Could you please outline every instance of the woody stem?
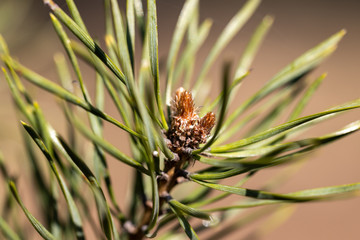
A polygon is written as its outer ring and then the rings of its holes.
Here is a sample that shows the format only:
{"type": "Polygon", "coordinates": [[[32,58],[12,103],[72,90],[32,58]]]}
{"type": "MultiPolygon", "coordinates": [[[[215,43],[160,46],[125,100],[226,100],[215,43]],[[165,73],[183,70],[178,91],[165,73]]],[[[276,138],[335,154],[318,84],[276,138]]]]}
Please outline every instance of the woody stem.
{"type": "MultiPolygon", "coordinates": [[[[177,185],[178,181],[177,182],[178,177],[182,176],[183,172],[182,168],[185,162],[189,160],[189,156],[182,154],[178,155],[174,154],[178,157],[173,160],[169,160],[165,162],[164,172],[160,176],[159,174],[157,180],[158,186],[158,190],[160,198],[160,204],[159,202],[160,210],[166,202],[168,196],[172,189],[177,185]]],[[[144,238],[145,234],[144,229],[149,223],[151,219],[152,206],[145,203],[145,207],[141,223],[137,227],[135,231],[129,233],[129,240],[140,240],[144,238]]]]}

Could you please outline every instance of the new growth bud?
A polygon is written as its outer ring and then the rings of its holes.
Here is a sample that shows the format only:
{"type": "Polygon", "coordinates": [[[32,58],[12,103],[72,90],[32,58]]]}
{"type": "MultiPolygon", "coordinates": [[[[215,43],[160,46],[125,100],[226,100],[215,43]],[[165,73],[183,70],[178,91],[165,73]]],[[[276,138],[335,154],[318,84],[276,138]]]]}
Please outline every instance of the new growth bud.
{"type": "Polygon", "coordinates": [[[171,125],[166,135],[169,140],[170,140],[169,147],[172,151],[179,154],[187,152],[187,149],[198,149],[200,144],[205,143],[211,131],[215,124],[215,114],[211,112],[207,113],[204,117],[200,118],[197,113],[194,105],[194,101],[191,93],[187,91],[180,87],[176,92],[175,97],[172,102],[171,109],[172,116],[171,125]]]}

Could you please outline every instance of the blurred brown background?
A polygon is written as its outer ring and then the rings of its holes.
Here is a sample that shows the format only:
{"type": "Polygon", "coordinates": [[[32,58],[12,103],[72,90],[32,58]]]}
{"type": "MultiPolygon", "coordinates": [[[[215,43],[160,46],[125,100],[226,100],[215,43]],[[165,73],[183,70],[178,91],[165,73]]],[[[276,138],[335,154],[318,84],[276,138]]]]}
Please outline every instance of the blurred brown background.
{"type": "MultiPolygon", "coordinates": [[[[237,61],[253,30],[265,15],[269,14],[275,17],[275,22],[253,65],[252,75],[247,78],[236,101],[240,102],[252,94],[283,67],[302,53],[344,27],[348,32],[337,51],[319,68],[310,75],[315,78],[324,72],[328,72],[328,76],[311,101],[304,114],[310,114],[353,99],[360,98],[360,81],[359,77],[360,59],[360,2],[355,0],[332,1],[330,0],[304,1],[284,0],[265,0],[251,20],[223,52],[221,59],[237,61]]],[[[18,57],[23,64],[48,77],[57,80],[52,59],[53,54],[61,49],[48,17],[48,9],[41,1],[11,0],[25,6],[29,4],[29,12],[25,12],[18,6],[7,13],[11,19],[19,19],[25,15],[24,21],[5,21],[1,18],[0,30],[9,44],[12,54],[18,57]]],[[[301,204],[287,222],[268,235],[265,239],[359,239],[358,229],[360,225],[360,197],[355,199],[321,203],[301,204]]],[[[279,189],[279,192],[288,192],[311,188],[350,183],[360,181],[360,134],[356,133],[336,143],[329,145],[317,152],[307,164],[279,189]]],[[[13,161],[12,172],[21,174],[21,154],[19,145],[20,133],[6,83],[1,75],[0,80],[0,148],[8,160],[13,161]]],[[[214,22],[211,33],[205,46],[201,49],[199,61],[203,60],[220,32],[231,18],[245,2],[241,0],[201,0],[201,18],[212,18],[214,22]]],[[[177,18],[184,1],[174,0],[158,0],[159,57],[165,59],[177,18]]],[[[102,1],[81,0],[76,2],[93,37],[103,41],[104,27],[102,8],[102,1]]],[[[51,122],[55,128],[63,128],[65,124],[57,115],[58,111],[47,94],[33,87],[33,92],[51,122]]],[[[328,122],[308,133],[309,136],[330,132],[338,129],[348,123],[359,119],[360,112],[356,110],[328,122]]],[[[128,172],[117,173],[125,168],[117,163],[113,163],[114,181],[122,182],[127,187],[128,172]]],[[[257,176],[255,181],[251,181],[247,186],[254,188],[259,186],[271,176],[272,171],[265,171],[257,176]]],[[[108,129],[106,137],[113,143],[123,149],[121,135],[110,134],[108,129]]],[[[209,74],[214,81],[220,78],[221,60],[209,74]]],[[[123,196],[126,192],[125,188],[116,190],[119,197],[123,196]]],[[[20,176],[20,189],[26,189],[26,181],[21,182],[20,176]]],[[[226,239],[237,239],[245,235],[239,234],[226,239]]],[[[89,74],[89,85],[93,83],[94,75],[89,74]]],[[[65,7],[64,1],[56,1],[60,6],[65,7]]],[[[25,196],[26,201],[31,202],[31,196],[25,196]]],[[[108,112],[116,112],[109,107],[108,112]]]]}

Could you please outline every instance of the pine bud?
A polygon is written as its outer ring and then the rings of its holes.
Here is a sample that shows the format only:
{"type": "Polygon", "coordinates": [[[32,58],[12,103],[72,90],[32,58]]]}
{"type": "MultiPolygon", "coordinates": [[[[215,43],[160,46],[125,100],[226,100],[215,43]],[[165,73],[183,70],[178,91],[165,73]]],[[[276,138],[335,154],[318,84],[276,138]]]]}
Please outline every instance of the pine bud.
{"type": "Polygon", "coordinates": [[[176,91],[174,100],[172,102],[171,108],[172,118],[171,125],[166,135],[169,140],[169,148],[174,152],[179,154],[187,152],[188,149],[198,149],[200,144],[205,143],[211,131],[215,124],[215,114],[211,112],[207,113],[204,117],[200,118],[197,113],[194,105],[194,101],[191,93],[181,88],[176,91]]]}

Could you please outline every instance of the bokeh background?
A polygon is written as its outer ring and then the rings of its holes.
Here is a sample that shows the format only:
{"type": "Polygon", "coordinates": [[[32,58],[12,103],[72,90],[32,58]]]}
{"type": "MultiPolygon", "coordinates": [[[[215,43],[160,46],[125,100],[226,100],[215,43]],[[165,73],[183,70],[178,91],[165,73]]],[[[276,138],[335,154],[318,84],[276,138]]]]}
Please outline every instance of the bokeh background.
{"type": "MultiPolygon", "coordinates": [[[[231,60],[236,61],[241,54],[252,32],[265,15],[269,14],[275,17],[275,23],[260,50],[252,68],[252,72],[243,85],[236,100],[238,104],[252,94],[283,67],[302,53],[341,29],[345,28],[348,32],[336,52],[320,67],[310,74],[313,79],[325,72],[329,74],[311,101],[304,114],[309,114],[324,110],[332,106],[360,97],[360,2],[356,0],[333,1],[329,0],[264,0],[260,7],[248,24],[238,34],[222,54],[221,58],[208,75],[212,81],[220,80],[221,60],[231,60]]],[[[53,53],[62,50],[48,18],[49,9],[39,0],[0,0],[0,30],[9,44],[11,52],[25,65],[46,76],[57,81],[53,60],[53,53]]],[[[359,239],[358,231],[360,224],[360,197],[351,199],[321,203],[299,204],[295,212],[286,222],[269,234],[265,239],[359,239]]],[[[327,146],[316,153],[310,161],[280,188],[278,192],[288,192],[311,188],[350,183],[360,181],[360,134],[356,133],[338,142],[327,146]]],[[[19,188],[25,192],[28,188],[25,174],[22,168],[26,165],[22,158],[19,123],[11,101],[9,91],[2,75],[0,78],[0,148],[7,161],[11,162],[11,171],[19,177],[19,188]]],[[[203,60],[220,32],[245,1],[241,0],[201,0],[201,19],[211,18],[215,21],[206,45],[200,50],[199,64],[203,60]]],[[[159,56],[165,60],[176,21],[184,1],[174,0],[158,0],[159,56]]],[[[76,2],[92,36],[103,42],[104,26],[102,7],[102,0],[77,0],[76,2]]],[[[66,124],[50,95],[36,88],[31,88],[32,93],[36,96],[48,119],[56,129],[63,129],[66,124]]],[[[357,110],[322,124],[307,134],[312,136],[333,131],[352,121],[359,119],[360,112],[357,110]]],[[[129,170],[116,162],[111,164],[113,176],[119,187],[116,191],[119,199],[126,199],[129,175],[129,170]]],[[[106,133],[106,138],[124,151],[128,151],[121,132],[114,133],[108,126],[106,133]]],[[[258,187],[273,174],[272,169],[261,173],[247,186],[258,187]]],[[[252,229],[255,225],[240,232],[225,239],[239,239],[252,229]]],[[[89,86],[94,83],[94,75],[90,73],[86,76],[89,86]]],[[[24,195],[25,203],[34,204],[31,196],[24,195]]],[[[65,1],[58,0],[58,4],[65,8],[65,1]]],[[[0,194],[4,193],[4,185],[0,185],[0,194]]],[[[111,113],[114,109],[109,105],[106,110],[111,113]]],[[[84,72],[88,69],[83,65],[84,72]]]]}

